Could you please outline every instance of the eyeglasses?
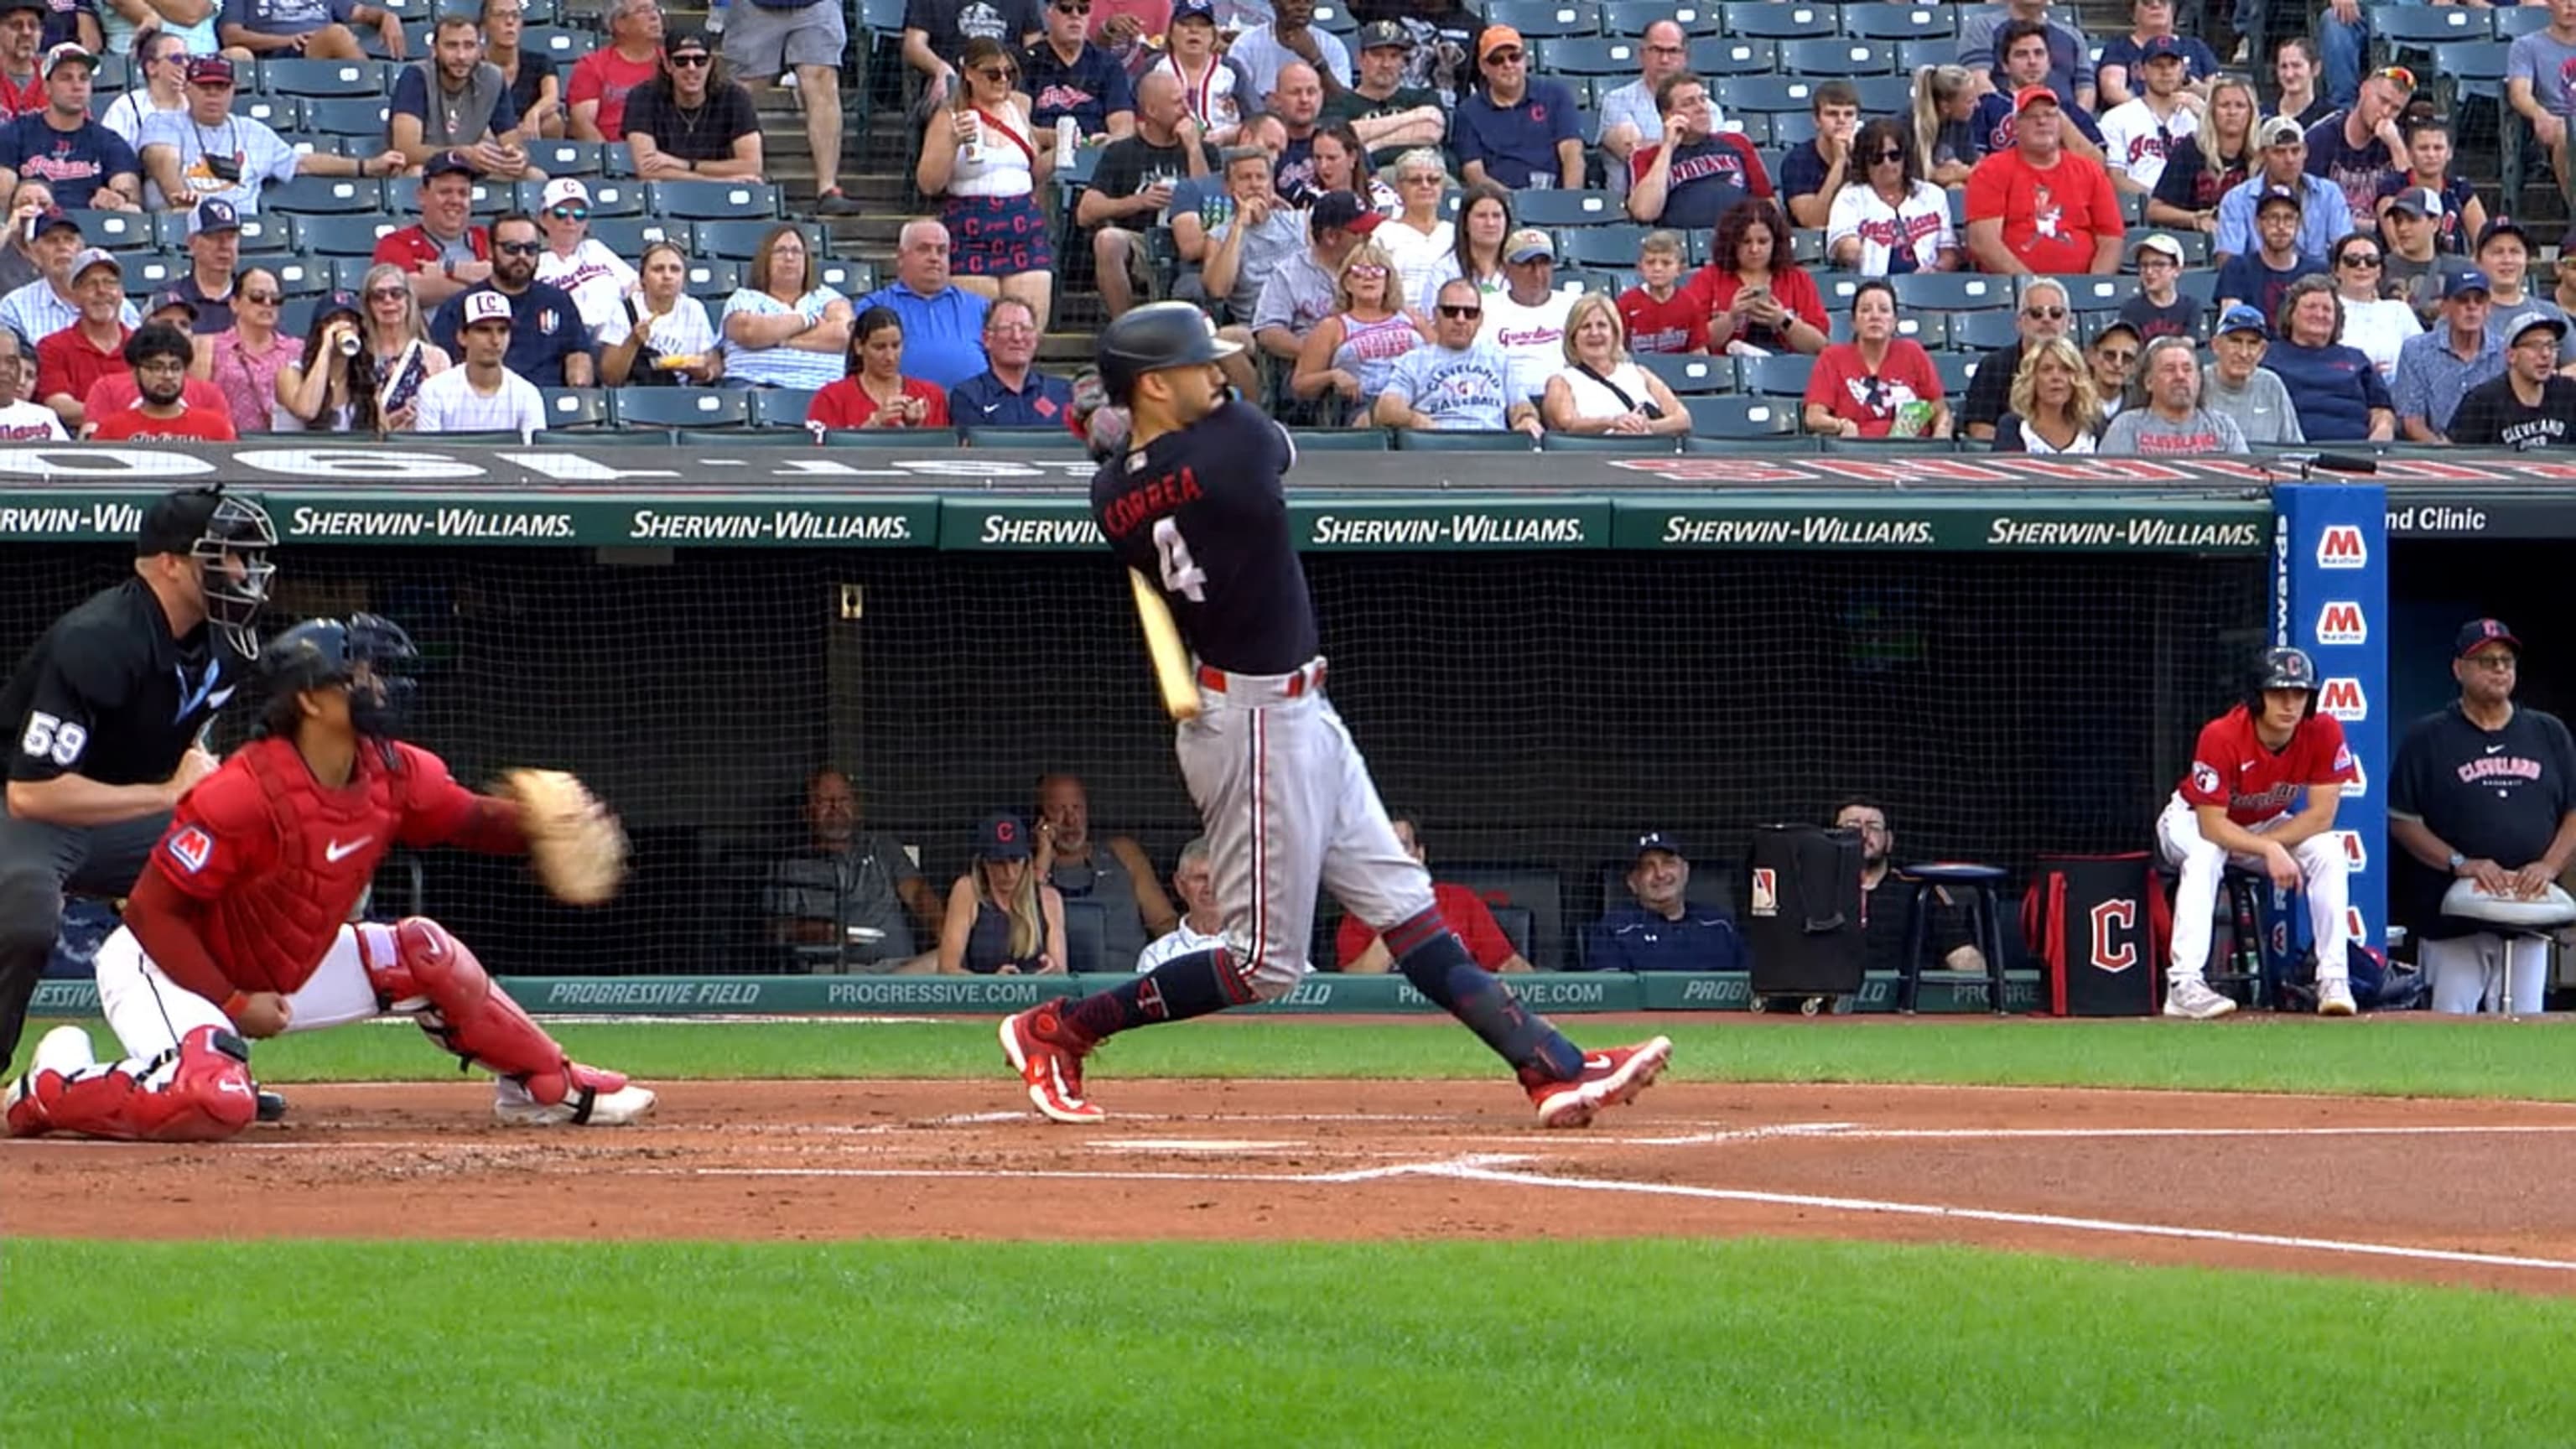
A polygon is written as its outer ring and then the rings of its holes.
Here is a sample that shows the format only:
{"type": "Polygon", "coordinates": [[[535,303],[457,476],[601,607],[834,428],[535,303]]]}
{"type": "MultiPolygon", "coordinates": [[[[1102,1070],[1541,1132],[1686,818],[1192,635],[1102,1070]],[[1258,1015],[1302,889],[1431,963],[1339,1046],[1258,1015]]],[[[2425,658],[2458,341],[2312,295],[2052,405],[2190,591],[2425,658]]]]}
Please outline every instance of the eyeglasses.
{"type": "Polygon", "coordinates": [[[2368,269],[2377,268],[2382,265],[2382,259],[2377,254],[2350,254],[2338,259],[2340,265],[2356,269],[2368,269]]]}
{"type": "Polygon", "coordinates": [[[585,205],[571,204],[562,204],[548,209],[548,215],[557,219],[581,222],[586,222],[590,214],[589,208],[585,205]]]}
{"type": "Polygon", "coordinates": [[[1436,174],[1418,174],[1401,177],[1399,182],[1404,185],[1441,185],[1445,178],[1436,174]]]}
{"type": "Polygon", "coordinates": [[[2022,316],[2034,320],[2063,320],[2068,314],[2068,308],[2061,306],[2027,306],[2022,309],[2022,316]]]}
{"type": "Polygon", "coordinates": [[[250,292],[246,291],[239,294],[240,301],[257,305],[278,305],[282,299],[282,294],[277,292],[250,292]]]}
{"type": "Polygon", "coordinates": [[[156,356],[137,362],[132,369],[137,373],[184,372],[186,365],[185,361],[176,357],[156,356]]]}
{"type": "Polygon", "coordinates": [[[2472,655],[2461,661],[2474,668],[2480,668],[2493,672],[2513,672],[2517,667],[2517,657],[2508,651],[2496,653],[2472,655]]]}
{"type": "Polygon", "coordinates": [[[2135,349],[2100,349],[2096,355],[2103,361],[2125,369],[2136,361],[2139,355],[2135,349]]]}
{"type": "Polygon", "coordinates": [[[694,68],[712,65],[712,57],[704,52],[692,52],[670,55],[666,58],[673,68],[694,68]]]}
{"type": "Polygon", "coordinates": [[[1481,305],[1462,306],[1449,304],[1440,304],[1437,308],[1438,313],[1445,318],[1461,320],[1472,319],[1481,317],[1481,305]]]}
{"type": "Polygon", "coordinates": [[[365,294],[370,301],[397,300],[406,298],[409,294],[408,288],[399,285],[370,288],[365,294]]]}
{"type": "Polygon", "coordinates": [[[1373,264],[1355,264],[1347,267],[1345,272],[1350,276],[1376,278],[1387,276],[1389,269],[1385,266],[1373,264]]]}
{"type": "Polygon", "coordinates": [[[511,243],[493,243],[493,249],[498,253],[515,256],[537,256],[542,250],[542,243],[532,241],[511,243]]]}
{"type": "Polygon", "coordinates": [[[1678,45],[1660,45],[1650,44],[1645,47],[1647,53],[1657,55],[1682,55],[1687,53],[1686,47],[1678,45]]]}

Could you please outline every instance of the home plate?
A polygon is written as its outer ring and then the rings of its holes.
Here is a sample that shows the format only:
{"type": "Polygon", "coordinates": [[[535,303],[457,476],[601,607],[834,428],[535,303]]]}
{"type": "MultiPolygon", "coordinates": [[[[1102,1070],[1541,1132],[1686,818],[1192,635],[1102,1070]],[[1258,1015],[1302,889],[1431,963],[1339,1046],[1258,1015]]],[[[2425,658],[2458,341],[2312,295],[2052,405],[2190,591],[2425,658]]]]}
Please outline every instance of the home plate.
{"type": "Polygon", "coordinates": [[[1135,1139],[1095,1141],[1089,1145],[1097,1151],[1219,1154],[1248,1153],[1302,1149],[1308,1146],[1306,1142],[1291,1140],[1186,1138],[1182,1139],[1135,1139]]]}

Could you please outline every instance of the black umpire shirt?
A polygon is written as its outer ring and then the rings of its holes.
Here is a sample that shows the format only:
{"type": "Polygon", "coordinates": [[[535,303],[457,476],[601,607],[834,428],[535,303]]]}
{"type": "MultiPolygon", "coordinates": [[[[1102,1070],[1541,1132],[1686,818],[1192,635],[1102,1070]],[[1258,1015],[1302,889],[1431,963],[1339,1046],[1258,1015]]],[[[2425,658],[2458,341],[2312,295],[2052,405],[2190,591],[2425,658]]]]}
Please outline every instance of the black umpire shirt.
{"type": "Polygon", "coordinates": [[[1156,438],[1146,449],[1104,462],[1092,482],[1094,513],[1118,557],[1152,581],[1171,607],[1184,642],[1201,661],[1223,671],[1253,675],[1285,675],[1313,659],[1320,649],[1316,619],[1292,538],[1281,478],[1295,460],[1295,448],[1279,425],[1248,404],[1231,400],[1185,429],[1156,438]]]}
{"type": "Polygon", "coordinates": [[[14,733],[7,778],[34,783],[73,773],[109,786],[155,783],[169,779],[199,732],[234,692],[245,669],[200,625],[182,640],[172,637],[166,613],[145,583],[136,577],[95,595],[58,619],[24,657],[0,698],[0,717],[14,733]]]}
{"type": "MultiPolygon", "coordinates": [[[[2419,819],[2451,848],[2472,859],[2490,858],[2511,872],[2540,859],[2568,811],[2576,806],[2576,743],[2565,724],[2547,712],[2518,707],[2500,731],[2485,732],[2468,720],[2457,702],[2419,720],[2408,731],[2396,754],[2389,797],[2391,816],[2419,819]]],[[[2490,929],[2482,924],[2441,916],[2438,906],[2451,878],[2400,849],[2392,879],[2397,917],[2425,938],[2446,939],[2490,929]]]]}

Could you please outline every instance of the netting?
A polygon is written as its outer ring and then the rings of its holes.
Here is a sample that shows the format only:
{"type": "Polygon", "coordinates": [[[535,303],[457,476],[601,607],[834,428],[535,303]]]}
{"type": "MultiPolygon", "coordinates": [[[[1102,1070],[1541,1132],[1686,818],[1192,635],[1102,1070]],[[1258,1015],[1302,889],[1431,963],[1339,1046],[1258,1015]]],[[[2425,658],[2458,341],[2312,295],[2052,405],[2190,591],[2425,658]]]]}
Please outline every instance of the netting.
{"type": "MultiPolygon", "coordinates": [[[[1624,836],[1664,829],[1692,845],[1700,897],[1736,904],[1733,865],[1758,822],[1821,818],[1840,795],[1866,793],[1888,807],[1904,858],[1973,858],[2019,867],[2038,851],[2139,849],[2201,723],[2233,695],[2233,665],[2260,641],[2266,576],[2262,558],[1528,553],[1307,558],[1331,665],[1329,688],[1392,804],[1420,818],[1436,869],[1517,868],[1561,881],[1567,934],[1597,914],[1624,836]]],[[[378,907],[438,914],[501,971],[557,974],[779,969],[760,898],[770,868],[808,848],[800,805],[807,773],[831,764],[858,781],[866,825],[912,845],[937,892],[965,867],[973,825],[989,810],[1029,810],[1041,771],[1070,770],[1088,782],[1094,835],[1132,834],[1164,869],[1199,825],[1174,765],[1122,577],[1099,556],[698,551],[603,562],[585,550],[298,549],[286,563],[273,621],[368,608],[403,622],[428,656],[413,733],[475,785],[513,764],[573,769],[623,815],[636,839],[635,877],[612,907],[578,914],[545,901],[518,864],[438,851],[380,877],[378,907]]],[[[23,561],[0,625],[10,658],[68,604],[121,575],[118,551],[99,547],[23,561]]],[[[1568,941],[1539,941],[1538,965],[1573,965],[1568,941]]]]}

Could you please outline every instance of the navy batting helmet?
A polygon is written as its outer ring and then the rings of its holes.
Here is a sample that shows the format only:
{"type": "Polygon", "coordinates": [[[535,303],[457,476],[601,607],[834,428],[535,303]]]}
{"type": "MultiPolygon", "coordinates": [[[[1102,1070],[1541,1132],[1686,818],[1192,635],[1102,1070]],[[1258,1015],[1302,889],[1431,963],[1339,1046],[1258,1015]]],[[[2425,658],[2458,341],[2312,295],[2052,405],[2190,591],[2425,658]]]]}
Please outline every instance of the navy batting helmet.
{"type": "Polygon", "coordinates": [[[1132,401],[1136,381],[1148,373],[1177,367],[1209,365],[1242,350],[1238,344],[1217,337],[1212,319],[1196,307],[1177,301],[1154,303],[1132,309],[1104,328],[1097,341],[1095,357],[1109,401],[1124,406],[1132,401]]]}
{"type": "Polygon", "coordinates": [[[397,673],[419,658],[412,640],[400,626],[380,616],[357,612],[344,621],[326,618],[303,621],[275,637],[264,652],[260,674],[267,693],[267,727],[281,734],[292,727],[297,710],[296,697],[307,690],[358,685],[361,669],[367,674],[364,686],[351,688],[350,709],[353,724],[364,734],[389,738],[396,733],[416,681],[397,673]]]}
{"type": "Polygon", "coordinates": [[[2246,698],[2249,713],[2261,715],[2265,691],[2293,688],[2307,693],[2306,716],[2316,713],[2318,698],[2318,675],[2313,659],[2303,650],[2295,647],[2281,646],[2265,650],[2251,672],[2246,698]]]}

